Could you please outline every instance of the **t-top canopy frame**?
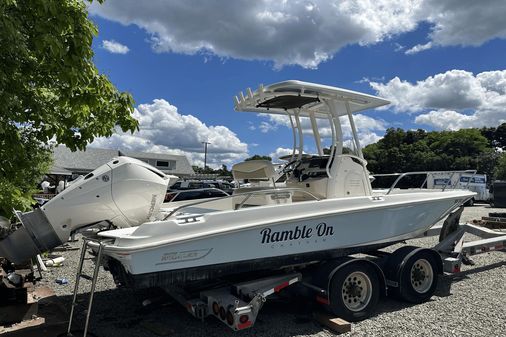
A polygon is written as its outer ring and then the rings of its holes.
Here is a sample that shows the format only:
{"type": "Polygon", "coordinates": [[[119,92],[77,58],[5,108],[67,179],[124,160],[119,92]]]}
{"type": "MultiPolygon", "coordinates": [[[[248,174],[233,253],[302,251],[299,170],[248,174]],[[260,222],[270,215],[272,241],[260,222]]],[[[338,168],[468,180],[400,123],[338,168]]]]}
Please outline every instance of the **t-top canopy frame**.
{"type": "MultiPolygon", "coordinates": [[[[261,85],[254,93],[249,87],[246,91],[246,96],[242,91],[235,98],[235,110],[262,113],[287,115],[292,127],[294,142],[292,157],[292,162],[298,149],[297,159],[301,160],[303,152],[303,135],[300,117],[309,117],[319,156],[324,155],[316,118],[329,119],[332,135],[331,158],[336,154],[342,154],[343,144],[343,136],[340,119],[341,116],[348,116],[353,136],[353,141],[359,157],[363,158],[362,152],[352,114],[361,111],[375,108],[389,104],[389,101],[375,96],[335,87],[294,80],[290,80],[266,86],[261,85]]],[[[326,171],[330,177],[329,166],[326,171]]]]}
{"type": "MultiPolygon", "coordinates": [[[[375,96],[340,88],[295,80],[289,80],[266,86],[261,85],[254,93],[249,87],[246,91],[246,96],[242,91],[235,98],[235,110],[262,113],[286,115],[286,111],[298,108],[302,109],[300,117],[310,117],[310,114],[318,118],[327,118],[330,111],[327,104],[325,104],[324,100],[332,100],[345,102],[349,102],[350,110],[353,113],[369,109],[373,109],[390,103],[389,101],[375,96]],[[292,101],[288,98],[292,96],[292,101]]],[[[347,111],[338,111],[339,116],[347,115],[347,111]]]]}

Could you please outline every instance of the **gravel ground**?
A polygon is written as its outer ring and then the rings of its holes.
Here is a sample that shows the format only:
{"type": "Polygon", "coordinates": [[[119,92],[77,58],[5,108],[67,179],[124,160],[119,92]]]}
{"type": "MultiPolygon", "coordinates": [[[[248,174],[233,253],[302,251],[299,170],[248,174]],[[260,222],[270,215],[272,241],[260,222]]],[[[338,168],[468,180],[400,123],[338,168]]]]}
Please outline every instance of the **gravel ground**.
{"type": "MultiPolygon", "coordinates": [[[[501,252],[491,252],[472,257],[476,264],[473,268],[465,266],[459,275],[450,277],[452,281],[451,295],[442,297],[435,296],[428,302],[416,306],[390,299],[382,299],[376,315],[364,321],[353,324],[352,332],[340,336],[506,336],[506,255],[501,252]]],[[[211,316],[202,323],[191,316],[179,305],[170,303],[144,308],[140,303],[145,299],[157,295],[152,290],[136,291],[116,288],[109,272],[101,271],[98,280],[90,326],[90,330],[98,337],[150,337],[162,335],[177,336],[334,336],[334,334],[310,319],[307,306],[296,301],[268,301],[262,310],[253,328],[240,332],[234,332],[211,316]]],[[[67,258],[63,266],[51,268],[44,275],[45,280],[55,291],[65,306],[70,307],[79,257],[79,250],[58,253],[67,258]],[[65,285],[57,285],[54,280],[61,277],[67,278],[70,282],[65,285]]],[[[491,208],[487,205],[476,205],[472,207],[466,207],[461,220],[468,221],[486,216],[491,212],[504,210],[491,208]]],[[[411,240],[409,244],[430,247],[436,243],[435,237],[411,240]]],[[[84,320],[82,307],[78,307],[76,325],[82,327],[84,320]]],[[[89,260],[84,273],[92,275],[92,264],[89,260]]],[[[87,290],[87,285],[91,282],[83,281],[81,293],[87,290]]],[[[70,244],[75,247],[81,247],[82,241],[70,244]]]]}

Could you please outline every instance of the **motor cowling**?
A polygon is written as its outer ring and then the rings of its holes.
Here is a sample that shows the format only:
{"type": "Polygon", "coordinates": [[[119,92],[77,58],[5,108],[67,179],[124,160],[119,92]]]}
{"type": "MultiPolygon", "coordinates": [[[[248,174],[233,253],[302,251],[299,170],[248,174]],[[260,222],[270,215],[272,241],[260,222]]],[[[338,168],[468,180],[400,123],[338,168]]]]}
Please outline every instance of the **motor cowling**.
{"type": "Polygon", "coordinates": [[[127,157],[119,157],[114,159],[75,181],[66,189],[38,209],[27,213],[16,212],[21,224],[19,228],[0,242],[0,255],[15,263],[21,263],[40,253],[53,248],[67,241],[71,233],[80,228],[104,221],[109,222],[119,228],[137,226],[149,220],[159,209],[163,201],[171,177],[142,161],[127,157]]]}

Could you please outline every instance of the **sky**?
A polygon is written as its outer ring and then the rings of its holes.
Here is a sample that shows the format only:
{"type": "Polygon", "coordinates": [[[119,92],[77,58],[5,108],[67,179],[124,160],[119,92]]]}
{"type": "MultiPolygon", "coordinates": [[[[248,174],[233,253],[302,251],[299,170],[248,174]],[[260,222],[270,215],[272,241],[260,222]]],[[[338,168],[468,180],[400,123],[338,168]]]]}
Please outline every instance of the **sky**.
{"type": "MultiPolygon", "coordinates": [[[[204,166],[204,142],[209,142],[207,164],[212,167],[231,165],[255,154],[268,155],[275,159],[291,151],[292,136],[286,119],[233,111],[233,97],[246,89],[293,79],[345,88],[380,96],[392,102],[389,106],[355,115],[361,146],[379,141],[389,127],[408,129],[445,130],[499,125],[506,120],[506,0],[337,0],[333,1],[263,0],[170,0],[108,0],[101,4],[94,2],[89,8],[90,19],[97,25],[99,32],[93,42],[94,60],[100,72],[106,74],[119,90],[130,92],[136,102],[134,115],[140,121],[140,131],[133,134],[117,131],[111,138],[97,138],[91,146],[137,151],[185,154],[193,165],[204,166]]],[[[303,149],[315,153],[314,146],[310,143],[303,149]]],[[[309,133],[310,126],[305,122],[304,129],[309,133]]],[[[349,137],[349,127],[345,125],[345,133],[349,137]]]]}

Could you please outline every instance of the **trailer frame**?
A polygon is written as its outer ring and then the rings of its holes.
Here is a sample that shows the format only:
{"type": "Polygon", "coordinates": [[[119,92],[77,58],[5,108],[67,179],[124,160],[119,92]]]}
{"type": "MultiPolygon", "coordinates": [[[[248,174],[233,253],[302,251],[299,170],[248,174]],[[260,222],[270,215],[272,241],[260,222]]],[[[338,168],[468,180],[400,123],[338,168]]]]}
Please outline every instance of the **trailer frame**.
{"type": "MultiPolygon", "coordinates": [[[[369,317],[381,295],[392,295],[413,303],[420,303],[427,300],[434,294],[439,277],[446,274],[455,274],[460,272],[462,263],[472,264],[471,256],[492,251],[506,251],[506,232],[500,232],[467,223],[458,223],[464,207],[462,206],[449,214],[443,225],[432,227],[418,238],[439,235],[439,243],[430,248],[411,246],[404,246],[391,253],[375,249],[362,252],[366,257],[349,255],[321,261],[288,266],[273,273],[273,275],[260,278],[244,279],[237,282],[230,282],[191,293],[176,287],[162,287],[169,295],[185,308],[193,316],[201,320],[209,316],[214,316],[234,330],[239,331],[253,326],[262,307],[269,298],[285,289],[297,284],[305,289],[306,295],[335,314],[341,310],[335,306],[343,303],[339,299],[343,294],[336,295],[335,277],[343,279],[341,271],[362,277],[366,269],[371,273],[364,278],[369,280],[374,291],[367,295],[372,307],[364,307],[354,315],[349,316],[351,321],[357,321],[369,317]],[[423,282],[413,279],[413,275],[431,276],[431,283],[426,292],[418,293],[416,287],[423,282]],[[464,242],[464,234],[472,234],[481,238],[470,242],[464,242]]],[[[92,289],[89,299],[85,325],[85,337],[88,327],[95,284],[102,255],[100,250],[104,243],[95,239],[84,238],[82,252],[76,279],[74,303],[80,277],[92,281],[92,289]],[[86,249],[91,244],[98,245],[95,270],[92,277],[81,274],[86,249]]],[[[348,298],[358,299],[363,298],[362,288],[349,279],[338,285],[337,290],[347,294],[348,298]]],[[[71,336],[72,309],[68,327],[67,336],[71,336]]],[[[345,313],[353,312],[353,306],[345,313]]]]}

